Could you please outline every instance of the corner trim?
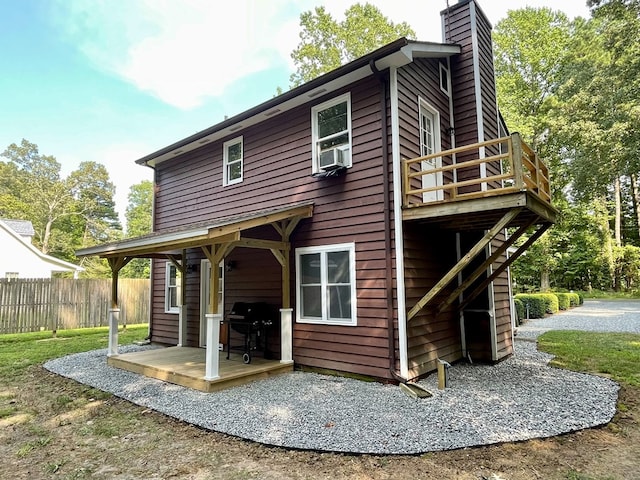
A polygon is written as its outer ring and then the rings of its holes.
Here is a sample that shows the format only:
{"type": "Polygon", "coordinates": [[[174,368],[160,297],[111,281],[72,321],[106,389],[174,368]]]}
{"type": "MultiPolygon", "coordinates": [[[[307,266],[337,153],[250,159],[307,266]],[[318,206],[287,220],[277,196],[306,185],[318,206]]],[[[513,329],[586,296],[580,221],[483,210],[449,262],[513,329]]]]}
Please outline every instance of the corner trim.
{"type": "Polygon", "coordinates": [[[407,330],[405,288],[404,268],[403,225],[401,205],[402,205],[402,185],[400,175],[401,169],[400,164],[399,127],[399,112],[397,67],[390,67],[390,91],[391,113],[392,147],[393,181],[394,215],[395,254],[396,268],[397,304],[399,347],[400,375],[407,380],[409,374],[408,369],[407,330]]]}

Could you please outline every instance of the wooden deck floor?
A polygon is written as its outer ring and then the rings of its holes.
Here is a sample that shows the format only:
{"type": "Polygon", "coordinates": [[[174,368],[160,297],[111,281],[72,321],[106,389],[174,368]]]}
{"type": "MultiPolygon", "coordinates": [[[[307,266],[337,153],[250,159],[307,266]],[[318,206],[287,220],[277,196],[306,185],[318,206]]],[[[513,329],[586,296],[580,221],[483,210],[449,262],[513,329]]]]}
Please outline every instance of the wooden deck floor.
{"type": "Polygon", "coordinates": [[[205,380],[205,349],[201,348],[181,347],[169,347],[117,355],[108,358],[108,364],[112,366],[157,379],[206,392],[213,392],[240,385],[269,376],[293,371],[293,364],[283,364],[278,360],[267,360],[253,357],[250,364],[244,364],[241,355],[231,353],[231,359],[226,360],[226,352],[219,352],[219,378],[214,380],[205,380]]]}

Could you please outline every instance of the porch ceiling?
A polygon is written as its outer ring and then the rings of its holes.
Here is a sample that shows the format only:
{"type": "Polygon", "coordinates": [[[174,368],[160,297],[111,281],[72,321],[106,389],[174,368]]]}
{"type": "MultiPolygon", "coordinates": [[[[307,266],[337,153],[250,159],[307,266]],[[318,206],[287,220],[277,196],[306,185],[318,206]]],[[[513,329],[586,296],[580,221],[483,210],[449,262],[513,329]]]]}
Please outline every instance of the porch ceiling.
{"type": "MultiPolygon", "coordinates": [[[[99,256],[105,258],[152,258],[161,254],[177,253],[186,248],[202,247],[214,244],[236,242],[241,246],[246,241],[241,239],[240,232],[253,228],[270,224],[277,227],[279,222],[290,220],[298,220],[311,217],[313,212],[313,202],[303,202],[270,209],[265,209],[245,214],[226,217],[221,218],[215,221],[185,228],[168,230],[143,236],[81,249],[75,252],[78,257],[99,256]]],[[[261,247],[270,249],[280,247],[281,242],[271,242],[264,240],[261,247]]]]}

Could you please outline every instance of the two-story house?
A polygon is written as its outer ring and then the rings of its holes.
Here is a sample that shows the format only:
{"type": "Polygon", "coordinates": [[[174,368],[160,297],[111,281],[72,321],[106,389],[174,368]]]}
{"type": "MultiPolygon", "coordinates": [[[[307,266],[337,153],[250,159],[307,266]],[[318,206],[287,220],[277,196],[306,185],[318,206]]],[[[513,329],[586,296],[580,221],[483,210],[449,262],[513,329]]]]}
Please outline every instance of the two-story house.
{"type": "Polygon", "coordinates": [[[437,359],[497,361],[513,353],[513,330],[508,265],[554,222],[556,212],[551,205],[547,167],[515,134],[508,136],[497,107],[490,24],[476,1],[463,0],[441,12],[444,35],[443,43],[414,41],[403,38],[242,113],[136,161],[155,170],[154,234],[81,250],[79,256],[98,255],[108,259],[113,271],[110,362],[179,383],[181,359],[153,366],[151,357],[138,361],[117,352],[117,273],[131,258],[153,258],[150,340],[166,346],[164,360],[172,351],[199,355],[199,370],[184,375],[199,377],[206,383],[182,382],[208,391],[225,378],[226,356],[218,351],[219,343],[226,345],[229,312],[237,302],[268,304],[276,314],[267,342],[273,359],[261,372],[299,366],[368,376],[387,381],[409,381],[436,369],[437,359]],[[530,238],[508,258],[506,251],[527,231],[530,238]]]}

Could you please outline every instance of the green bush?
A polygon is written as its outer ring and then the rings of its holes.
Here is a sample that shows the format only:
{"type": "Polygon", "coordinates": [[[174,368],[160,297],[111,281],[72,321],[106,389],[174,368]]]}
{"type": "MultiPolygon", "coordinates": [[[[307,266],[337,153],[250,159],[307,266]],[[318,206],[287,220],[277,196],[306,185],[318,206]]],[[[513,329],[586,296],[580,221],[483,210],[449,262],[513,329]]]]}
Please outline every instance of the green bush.
{"type": "Polygon", "coordinates": [[[578,292],[576,293],[578,296],[579,300],[578,305],[583,305],[584,301],[584,294],[582,292],[578,292]]]}
{"type": "Polygon", "coordinates": [[[514,298],[514,305],[516,313],[517,325],[520,325],[526,317],[526,312],[524,303],[518,298],[514,298]]]}
{"type": "Polygon", "coordinates": [[[568,293],[554,293],[557,297],[559,310],[568,310],[570,307],[570,294],[568,293]]]}
{"type": "Polygon", "coordinates": [[[518,300],[522,302],[523,306],[523,319],[532,318],[543,318],[545,315],[545,304],[542,298],[537,294],[517,294],[514,300],[518,300]]]}
{"type": "Polygon", "coordinates": [[[541,293],[539,294],[543,300],[545,304],[545,312],[549,314],[553,314],[559,312],[558,297],[553,293],[541,293]]]}
{"type": "Polygon", "coordinates": [[[581,299],[580,295],[577,293],[572,292],[567,295],[569,295],[570,307],[576,307],[580,305],[582,305],[583,301],[581,299]]]}

